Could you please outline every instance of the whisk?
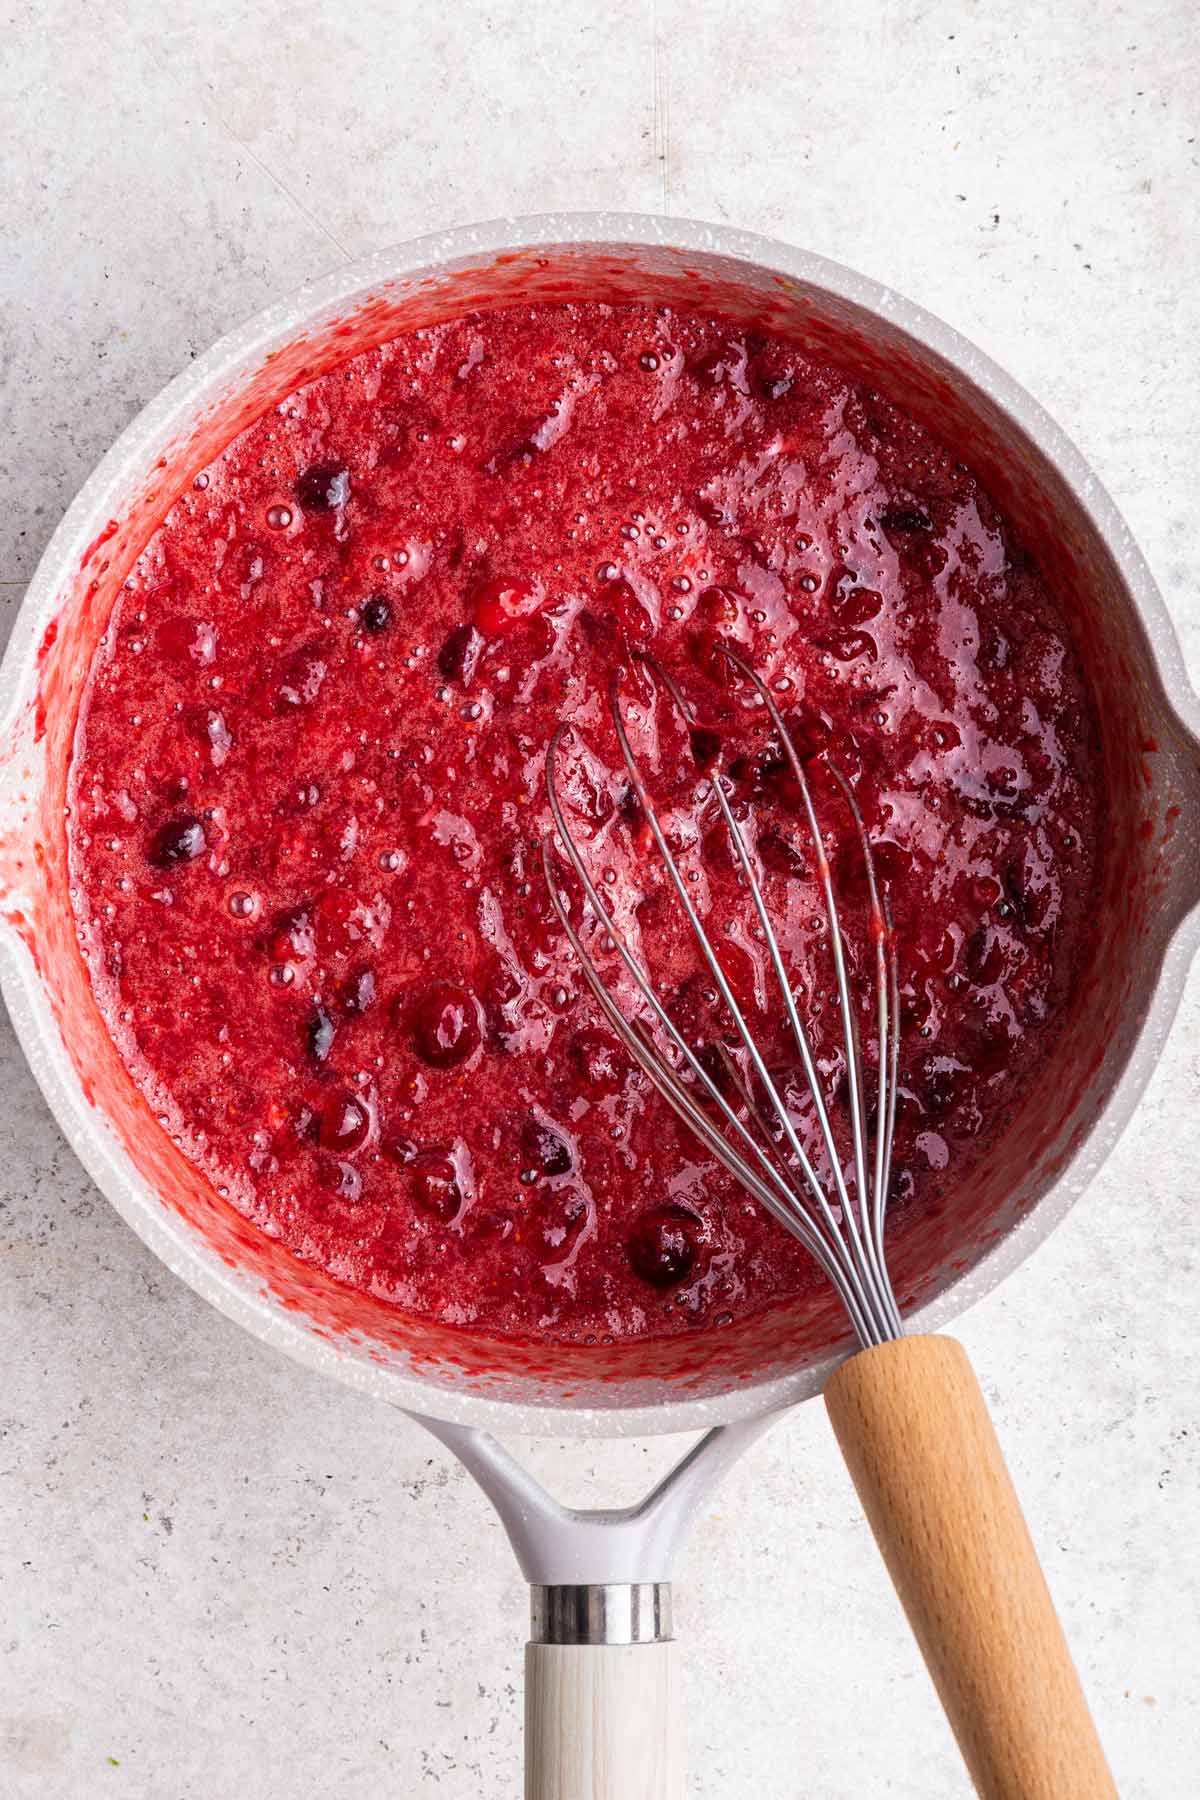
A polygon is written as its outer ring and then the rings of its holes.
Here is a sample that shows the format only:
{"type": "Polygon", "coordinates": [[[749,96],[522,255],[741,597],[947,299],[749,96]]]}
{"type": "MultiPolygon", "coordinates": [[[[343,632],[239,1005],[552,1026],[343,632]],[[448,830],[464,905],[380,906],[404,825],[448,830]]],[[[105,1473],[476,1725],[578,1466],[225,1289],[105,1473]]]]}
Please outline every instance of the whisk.
{"type": "MultiPolygon", "coordinates": [[[[671,1016],[642,957],[630,947],[569,825],[560,790],[558,761],[569,724],[560,725],[546,752],[546,782],[556,839],[543,843],[543,867],[551,901],[605,1019],[659,1094],[724,1168],[809,1251],[833,1286],[861,1348],[826,1383],[825,1402],[853,1480],[978,1790],[999,1800],[1100,1800],[1116,1791],[976,1379],[961,1346],[945,1336],[906,1336],[885,1255],[885,1229],[895,1123],[900,1039],[899,977],[894,927],[861,812],[849,780],[830,757],[824,762],[862,850],[873,977],[876,1091],[870,1131],[864,1053],[849,971],[851,961],[812,787],[786,721],[762,676],[731,648],[720,652],[758,698],[793,778],[823,902],[840,1024],[849,1132],[848,1170],[842,1165],[832,1111],[752,851],[736,815],[718,749],[698,772],[697,800],[714,799],[758,924],[824,1153],[824,1178],[797,1126],[714,947],[642,773],[627,730],[620,677],[610,689],[610,712],[632,791],[750,1073],[723,1042],[717,1045],[719,1073],[671,1016]],[[560,876],[560,855],[566,855],[607,950],[614,949],[642,1006],[631,1018],[605,977],[572,913],[560,876]]],[[[695,715],[680,687],[658,662],[644,654],[639,664],[692,730],[695,715]]]]}
{"type": "MultiPolygon", "coordinates": [[[[779,1130],[774,1134],[728,1051],[721,1056],[724,1072],[742,1106],[733,1109],[712,1074],[664,1008],[640,959],[631,951],[594,881],[566,819],[555,774],[564,725],[551,741],[546,764],[548,795],[556,830],[585,895],[658,1026],[733,1138],[720,1131],[647,1034],[631,1023],[615,999],[574,923],[555,873],[551,844],[543,845],[544,869],[553,905],[602,1010],[621,1042],[669,1105],[736,1179],[810,1251],[836,1290],[863,1347],[900,1337],[903,1327],[884,1258],[884,1230],[894,1128],[899,1046],[899,981],[891,918],[880,897],[871,845],[852,789],[840,770],[830,765],[862,847],[869,900],[869,931],[874,944],[878,1079],[873,1166],[870,1170],[863,1058],[847,968],[847,952],[830,867],[805,768],[776,702],[760,676],[730,650],[722,653],[751,684],[766,710],[799,791],[827,917],[846,1068],[853,1166],[851,1200],[821,1079],[749,849],[715,763],[707,776],[759,924],[790,1032],[812,1099],[834,1191],[829,1197],[744,1016],[692,898],[632,748],[622,713],[619,682],[611,691],[611,714],[632,788],[699,949],[779,1130]],[[777,1151],[779,1138],[790,1155],[791,1168],[777,1151]]],[[[667,691],[689,729],[695,720],[678,686],[660,665],[645,657],[642,661],[667,691]]]]}

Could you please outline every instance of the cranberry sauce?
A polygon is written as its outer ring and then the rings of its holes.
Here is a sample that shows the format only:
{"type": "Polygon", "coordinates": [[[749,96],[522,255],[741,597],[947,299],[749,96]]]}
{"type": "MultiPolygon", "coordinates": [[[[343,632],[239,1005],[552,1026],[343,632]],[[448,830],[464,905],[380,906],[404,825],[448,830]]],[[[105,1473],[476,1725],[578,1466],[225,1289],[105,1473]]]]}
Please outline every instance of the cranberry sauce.
{"type": "Polygon", "coordinates": [[[829,763],[853,784],[896,923],[904,1018],[891,1229],[953,1196],[1042,1066],[1076,974],[1097,873],[1100,799],[1090,708],[1063,618],[968,467],[895,406],[793,348],[710,316],[600,304],[517,308],[398,337],[303,388],[244,432],[176,504],[136,564],[98,650],[80,717],[72,789],[72,870],[80,934],[101,1008],[133,1076],[184,1150],[260,1229],[344,1282],[454,1326],[582,1343],[710,1326],[807,1290],[818,1278],[800,1248],[736,1187],[666,1108],[608,1030],[554,914],[543,877],[546,743],[563,720],[563,802],[599,887],[718,1082],[729,1025],[690,944],[620,759],[607,701],[620,669],[628,728],[685,873],[804,1137],[814,1125],[760,937],[705,771],[718,759],[768,896],[841,1125],[845,1088],[825,922],[792,775],[761,704],[724,649],[749,659],[770,686],[810,770],[847,926],[856,992],[869,1002],[863,858],[829,763]],[[645,659],[647,652],[689,698],[690,732],[645,659]]]}

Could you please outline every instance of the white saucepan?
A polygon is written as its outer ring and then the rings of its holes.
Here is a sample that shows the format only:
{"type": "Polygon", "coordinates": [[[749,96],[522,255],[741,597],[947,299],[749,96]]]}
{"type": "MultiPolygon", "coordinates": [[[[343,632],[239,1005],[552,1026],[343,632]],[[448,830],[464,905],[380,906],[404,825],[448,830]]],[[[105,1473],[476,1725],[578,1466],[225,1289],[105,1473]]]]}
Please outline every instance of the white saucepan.
{"type": "MultiPolygon", "coordinates": [[[[785,1406],[819,1392],[853,1346],[832,1297],[684,1341],[541,1352],[419,1324],[302,1266],[247,1224],[184,1159],[130,1083],[96,1009],[76,942],[68,889],[65,806],[74,717],[91,655],[125,573],[171,502],[242,427],[304,379],[412,324],[532,298],[582,295],[710,306],[793,336],[882,388],[965,454],[1021,534],[1039,548],[1044,574],[1070,615],[1099,711],[1109,839],[1105,891],[1085,976],[1049,1068],[997,1149],[958,1196],[952,1243],[933,1224],[912,1226],[894,1251],[893,1281],[910,1326],[928,1332],[1013,1270],[1073,1204],[1131,1114],[1162,1046],[1197,939],[1200,890],[1200,716],[1162,600],[1122,520],[1081,456],[1023,389],[937,319],[848,269],[774,242],[702,224],[605,214],[503,221],[422,239],[354,265],[268,309],[189,366],[128,428],[91,477],[52,538],[17,618],[0,679],[0,976],[22,1047],[63,1130],[93,1179],[151,1249],[199,1293],[266,1342],[424,1420],[478,1477],[496,1504],[535,1595],[528,1671],[529,1795],[649,1800],[682,1793],[667,1583],[690,1518],[724,1468],[785,1406]],[[609,1435],[694,1431],[709,1431],[657,1493],[629,1512],[583,1515],[557,1507],[505,1453],[491,1432],[609,1435]]],[[[985,1792],[1050,1793],[1051,1787],[1006,1786],[959,1716],[954,1721],[985,1792]]]]}

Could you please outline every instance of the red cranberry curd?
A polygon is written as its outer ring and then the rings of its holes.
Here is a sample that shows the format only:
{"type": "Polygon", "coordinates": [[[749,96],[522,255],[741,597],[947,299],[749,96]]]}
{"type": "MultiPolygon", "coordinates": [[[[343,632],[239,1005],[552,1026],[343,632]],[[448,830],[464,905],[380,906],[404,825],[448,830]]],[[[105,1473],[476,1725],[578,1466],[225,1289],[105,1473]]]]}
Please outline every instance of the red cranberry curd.
{"type": "MultiPolygon", "coordinates": [[[[863,855],[829,765],[853,786],[895,922],[904,1016],[890,1230],[943,1208],[1038,1076],[1076,979],[1097,872],[1100,794],[1092,713],[1064,617],[969,467],[896,406],[789,344],[700,313],[598,304],[519,306],[402,335],[314,380],[245,430],[176,503],[135,564],[99,645],[80,713],[71,792],[71,852],[78,930],[101,1010],[132,1076],[183,1150],[251,1221],[307,1262],[410,1313],[493,1334],[589,1343],[715,1326],[806,1292],[819,1278],[800,1247],[744,1194],[662,1102],[608,1029],[550,903],[540,853],[551,832],[543,758],[560,722],[563,802],[597,884],[698,1054],[721,1080],[731,1027],[693,950],[622,762],[608,708],[618,673],[629,733],[700,911],[808,1142],[814,1125],[760,933],[706,773],[717,761],[763,883],[837,1115],[846,1093],[826,924],[793,777],[761,702],[725,649],[754,665],[785,715],[815,789],[864,1010],[870,997],[863,855]],[[661,674],[666,672],[693,708],[686,730],[661,674]]],[[[615,967],[611,943],[584,918],[595,955],[615,967]]]]}

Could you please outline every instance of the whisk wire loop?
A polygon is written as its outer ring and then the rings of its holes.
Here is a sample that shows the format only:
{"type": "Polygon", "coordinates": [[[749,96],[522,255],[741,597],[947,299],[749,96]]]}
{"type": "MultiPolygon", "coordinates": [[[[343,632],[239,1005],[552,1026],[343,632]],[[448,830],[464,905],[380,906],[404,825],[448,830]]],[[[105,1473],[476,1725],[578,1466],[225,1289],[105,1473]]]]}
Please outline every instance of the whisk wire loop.
{"type": "MultiPolygon", "coordinates": [[[[648,972],[625,938],[591,875],[566,816],[558,784],[558,758],[568,725],[559,726],[546,753],[547,790],[557,838],[598,926],[612,945],[673,1054],[669,1061],[642,1020],[629,1017],[605,980],[562,891],[552,839],[543,843],[543,867],[552,904],[606,1019],[623,1045],[672,1109],[732,1176],[803,1244],[832,1282],[860,1344],[877,1344],[904,1333],[886,1266],[883,1241],[895,1119],[899,1044],[899,981],[889,909],[880,899],[871,845],[854,792],[840,769],[829,765],[858,833],[866,874],[873,956],[878,1069],[873,1166],[868,1174],[867,1111],[863,1055],[832,876],[810,785],[786,723],[759,674],[729,649],[723,654],[751,683],[767,712],[799,791],[827,918],[846,1068],[854,1195],[850,1195],[823,1086],[751,852],[728,799],[726,775],[715,764],[707,776],[755,912],[811,1099],[829,1171],[832,1199],[809,1155],[708,935],[646,784],[625,724],[619,679],[610,690],[610,709],[623,762],[663,866],[754,1076],[747,1079],[727,1043],[716,1047],[739,1110],[735,1110],[661,1001],[648,972]],[[775,1131],[754,1098],[754,1080],[765,1098],[775,1131]],[[716,1117],[700,1104],[696,1088],[716,1117]]],[[[669,695],[689,729],[693,715],[675,681],[650,657],[640,661],[669,695]]]]}
{"type": "Polygon", "coordinates": [[[764,1170],[770,1184],[762,1180],[704,1115],[675,1075],[632,1026],[612,996],[571,919],[567,903],[554,876],[551,845],[543,844],[543,866],[554,907],[592,990],[616,1035],[668,1104],[720,1162],[784,1227],[796,1235],[818,1262],[841,1297],[857,1333],[864,1342],[871,1341],[858,1294],[848,1288],[837,1260],[796,1202],[790,1183],[725,1102],[667,1016],[659,1010],[656,998],[603,901],[583,869],[571,858],[598,919],[642,992],[708,1092],[764,1170]]]}

